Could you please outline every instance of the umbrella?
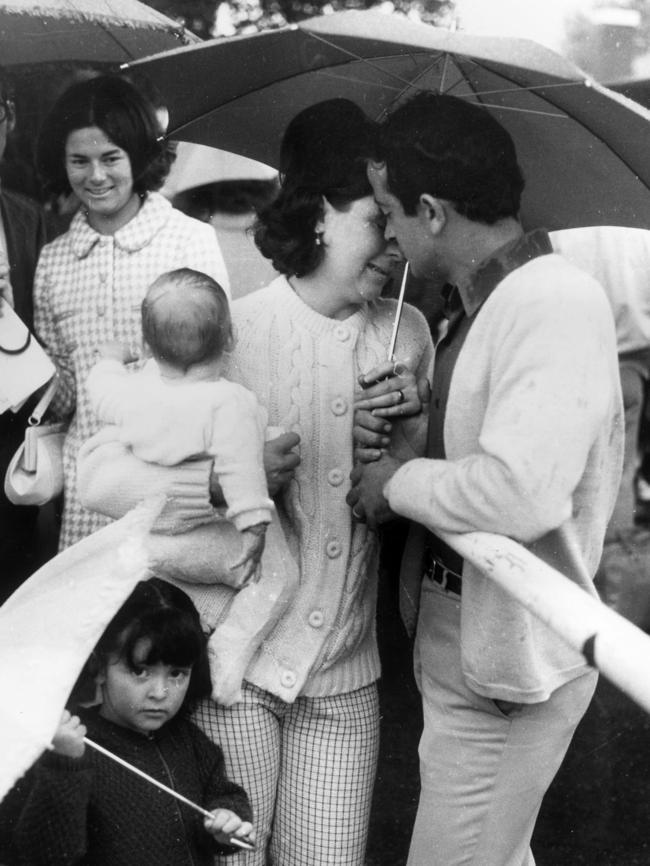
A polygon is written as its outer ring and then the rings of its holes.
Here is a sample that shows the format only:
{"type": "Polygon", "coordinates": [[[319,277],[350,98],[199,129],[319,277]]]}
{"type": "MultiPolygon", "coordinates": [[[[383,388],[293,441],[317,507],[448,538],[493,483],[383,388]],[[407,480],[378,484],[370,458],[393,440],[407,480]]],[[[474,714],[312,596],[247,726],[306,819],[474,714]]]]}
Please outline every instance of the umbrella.
{"type": "Polygon", "coordinates": [[[0,800],[50,744],[69,694],[84,664],[109,621],[129,595],[137,582],[149,576],[144,539],[162,505],[162,498],[156,498],[136,508],[124,517],[57,555],[31,576],[0,608],[0,692],[4,697],[0,713],[0,741],[3,745],[3,756],[0,765],[0,800]]]}
{"type": "Polygon", "coordinates": [[[266,165],[231,152],[212,147],[180,141],[177,148],[177,156],[169,175],[161,192],[171,198],[181,192],[195,187],[216,182],[238,180],[271,180],[277,176],[277,172],[266,165]]]}
{"type": "Polygon", "coordinates": [[[3,67],[19,64],[70,61],[102,63],[119,63],[200,40],[178,23],[136,0],[11,0],[0,3],[0,57],[3,67]]]}
{"type": "Polygon", "coordinates": [[[127,64],[145,73],[163,94],[170,112],[169,136],[233,151],[277,167],[280,141],[287,123],[298,111],[320,100],[337,96],[349,97],[376,119],[419,90],[432,90],[452,94],[482,104],[512,133],[527,181],[521,216],[527,228],[543,225],[550,229],[602,224],[644,227],[650,224],[650,161],[647,157],[648,111],[592,81],[579,68],[557,54],[529,40],[480,36],[446,30],[373,11],[347,11],[313,18],[280,30],[224,40],[212,40],[127,64]]]}

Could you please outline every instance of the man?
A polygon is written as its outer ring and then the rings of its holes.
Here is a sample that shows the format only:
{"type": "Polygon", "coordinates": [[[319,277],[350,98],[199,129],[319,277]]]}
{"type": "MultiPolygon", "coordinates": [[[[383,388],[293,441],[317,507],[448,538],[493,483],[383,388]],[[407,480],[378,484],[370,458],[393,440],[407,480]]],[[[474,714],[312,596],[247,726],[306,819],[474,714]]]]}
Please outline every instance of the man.
{"type": "MultiPolygon", "coordinates": [[[[21,195],[2,188],[0,192],[0,297],[10,304],[26,325],[33,331],[33,310],[32,289],[34,274],[39,253],[46,239],[45,223],[42,211],[35,203],[21,195]]],[[[0,483],[0,561],[1,566],[0,603],[37,567],[39,554],[36,536],[38,509],[34,507],[13,506],[7,499],[0,483]]],[[[9,461],[22,441],[32,402],[15,414],[9,410],[0,416],[0,482],[2,482],[9,461]]],[[[0,163],[4,156],[8,135],[13,131],[16,121],[15,107],[8,84],[0,69],[0,163]]]]}
{"type": "MultiPolygon", "coordinates": [[[[533,866],[529,845],[541,800],[556,773],[595,688],[596,676],[583,658],[434,534],[481,531],[513,537],[590,593],[620,475],[623,427],[614,325],[606,297],[597,282],[553,252],[546,232],[525,234],[517,217],[524,183],[509,134],[483,109],[453,97],[422,93],[395,111],[382,126],[381,162],[368,166],[375,197],[386,218],[386,237],[398,243],[415,276],[446,284],[448,328],[436,351],[425,456],[392,452],[354,469],[348,502],[372,527],[396,514],[414,520],[402,564],[401,608],[405,622],[417,620],[415,671],[423,702],[424,728],[420,744],[421,794],[408,863],[413,866],[533,866]]],[[[366,444],[378,444],[369,432],[366,444]]]]}

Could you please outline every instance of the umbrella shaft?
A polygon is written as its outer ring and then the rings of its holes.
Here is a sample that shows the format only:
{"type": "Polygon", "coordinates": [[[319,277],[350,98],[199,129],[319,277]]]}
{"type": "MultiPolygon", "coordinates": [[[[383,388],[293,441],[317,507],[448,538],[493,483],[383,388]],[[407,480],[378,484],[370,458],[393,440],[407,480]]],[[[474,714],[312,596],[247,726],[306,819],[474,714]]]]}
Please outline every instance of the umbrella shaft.
{"type": "Polygon", "coordinates": [[[392,361],[393,359],[401,315],[403,306],[409,266],[407,261],[404,268],[395,316],[388,352],[387,360],[392,361]]]}
{"type": "MultiPolygon", "coordinates": [[[[202,808],[173,789],[165,785],[101,746],[88,738],[84,737],[84,743],[167,793],[204,816],[208,818],[213,818],[212,813],[202,808]]],[[[249,841],[235,837],[230,837],[229,842],[235,846],[250,849],[254,847],[249,841]]]]}

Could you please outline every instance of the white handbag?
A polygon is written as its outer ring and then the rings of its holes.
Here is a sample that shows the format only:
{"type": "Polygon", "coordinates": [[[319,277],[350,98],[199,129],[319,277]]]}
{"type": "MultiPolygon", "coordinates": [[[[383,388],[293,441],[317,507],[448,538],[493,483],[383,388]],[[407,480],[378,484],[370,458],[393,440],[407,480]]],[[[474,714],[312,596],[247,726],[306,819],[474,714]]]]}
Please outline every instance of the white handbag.
{"type": "Polygon", "coordinates": [[[57,386],[57,380],[55,375],[29,418],[24,440],[13,456],[6,471],[4,483],[5,493],[10,502],[16,505],[42,505],[57,497],[63,491],[63,446],[67,425],[63,422],[41,424],[41,420],[53,397],[57,386]]]}

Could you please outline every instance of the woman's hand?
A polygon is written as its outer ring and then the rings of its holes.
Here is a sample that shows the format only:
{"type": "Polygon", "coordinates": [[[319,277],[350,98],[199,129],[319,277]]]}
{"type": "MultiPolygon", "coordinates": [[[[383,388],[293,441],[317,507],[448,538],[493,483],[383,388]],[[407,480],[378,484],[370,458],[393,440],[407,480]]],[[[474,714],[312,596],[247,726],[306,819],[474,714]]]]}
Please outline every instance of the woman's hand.
{"type": "Polygon", "coordinates": [[[354,406],[355,410],[366,410],[381,418],[398,418],[416,415],[421,411],[423,402],[428,402],[428,381],[417,382],[414,374],[402,362],[385,362],[367,373],[360,376],[359,381],[362,391],[357,393],[354,406]]]}
{"type": "Polygon", "coordinates": [[[58,754],[73,758],[79,758],[83,756],[85,749],[85,744],[83,739],[87,733],[87,729],[81,722],[78,716],[72,715],[65,709],[62,714],[60,722],[52,742],[53,750],[58,754]]]}
{"type": "Polygon", "coordinates": [[[271,497],[275,496],[293,477],[295,470],[300,463],[300,456],[293,450],[300,445],[300,437],[295,433],[288,432],[266,442],[264,448],[264,465],[269,493],[271,497]]]}
{"type": "Polygon", "coordinates": [[[391,442],[392,425],[388,421],[366,409],[356,409],[354,415],[353,438],[355,446],[354,456],[356,462],[366,463],[378,460],[388,448],[391,442]]]}
{"type": "Polygon", "coordinates": [[[217,809],[212,812],[212,817],[204,819],[204,826],[206,830],[214,839],[222,844],[231,844],[230,837],[240,838],[251,843],[254,843],[254,831],[251,823],[242,821],[234,812],[226,809],[217,809]]]}

